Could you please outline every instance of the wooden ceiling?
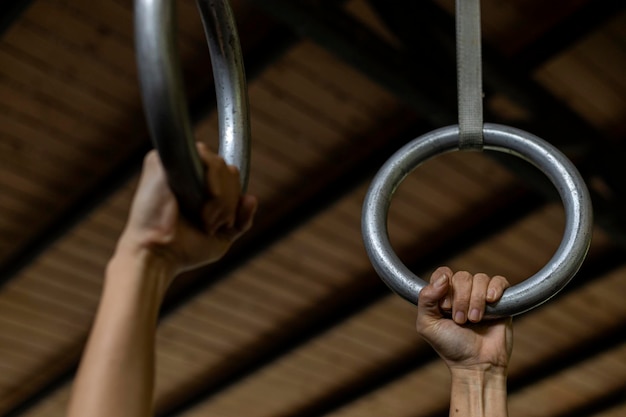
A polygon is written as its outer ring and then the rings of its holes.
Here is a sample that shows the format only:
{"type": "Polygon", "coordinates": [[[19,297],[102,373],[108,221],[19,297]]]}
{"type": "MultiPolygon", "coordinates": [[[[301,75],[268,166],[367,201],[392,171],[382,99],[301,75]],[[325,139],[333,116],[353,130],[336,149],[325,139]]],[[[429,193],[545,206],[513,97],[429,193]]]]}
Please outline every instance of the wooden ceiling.
{"type": "MultiPolygon", "coordinates": [[[[368,262],[360,235],[360,206],[371,176],[385,159],[404,142],[456,118],[454,68],[450,53],[451,2],[351,1],[238,0],[234,2],[246,60],[253,134],[253,153],[250,189],[262,201],[255,227],[223,261],[207,269],[182,276],[168,295],[158,330],[156,399],[158,416],[283,417],[447,416],[448,375],[444,365],[413,330],[415,308],[386,289],[368,262]]],[[[63,417],[74,372],[98,301],[104,268],[122,228],[142,157],[150,147],[138,90],[133,44],[131,0],[37,0],[4,2],[0,58],[0,416],[63,417]]],[[[515,343],[509,382],[511,416],[626,416],[626,215],[626,184],[621,168],[626,154],[626,13],[620,0],[541,1],[537,0],[483,1],[487,119],[526,128],[559,146],[576,162],[593,193],[596,219],[592,248],[579,274],[557,298],[515,320],[515,343]]],[[[546,183],[527,166],[480,153],[454,153],[431,160],[408,177],[394,197],[389,222],[392,243],[404,261],[422,276],[444,263],[456,269],[505,275],[513,282],[519,282],[543,266],[559,244],[564,223],[561,205],[542,189],[546,183]]],[[[217,133],[208,55],[194,1],[179,0],[180,53],[198,138],[215,146],[217,133]]]]}

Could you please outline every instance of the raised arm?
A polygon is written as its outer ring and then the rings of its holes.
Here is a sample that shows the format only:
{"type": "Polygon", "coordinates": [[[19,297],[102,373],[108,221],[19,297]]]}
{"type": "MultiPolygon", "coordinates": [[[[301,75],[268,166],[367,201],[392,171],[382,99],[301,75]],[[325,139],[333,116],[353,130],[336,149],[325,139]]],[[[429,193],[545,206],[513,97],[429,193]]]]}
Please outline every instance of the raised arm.
{"type": "Polygon", "coordinates": [[[466,272],[453,273],[448,267],[442,267],[433,273],[430,284],[421,291],[418,306],[417,330],[422,337],[429,342],[446,363],[450,371],[452,380],[451,391],[450,416],[461,417],[507,417],[507,397],[506,384],[508,364],[512,349],[512,322],[510,318],[499,320],[482,320],[486,302],[494,302],[500,299],[504,291],[509,285],[505,278],[498,276],[491,278],[484,274],[473,275],[466,272]]]}
{"type": "Polygon", "coordinates": [[[92,330],[74,384],[67,417],[147,417],[153,415],[154,355],[155,330],[160,306],[168,287],[178,273],[220,259],[235,240],[250,227],[256,207],[256,200],[249,196],[241,196],[237,170],[226,165],[223,160],[200,145],[197,149],[207,166],[207,182],[211,198],[204,209],[205,230],[201,231],[190,226],[180,217],[177,204],[167,185],[164,173],[157,154],[153,151],[146,157],[140,181],[132,205],[128,221],[106,270],[103,292],[92,330]]]}

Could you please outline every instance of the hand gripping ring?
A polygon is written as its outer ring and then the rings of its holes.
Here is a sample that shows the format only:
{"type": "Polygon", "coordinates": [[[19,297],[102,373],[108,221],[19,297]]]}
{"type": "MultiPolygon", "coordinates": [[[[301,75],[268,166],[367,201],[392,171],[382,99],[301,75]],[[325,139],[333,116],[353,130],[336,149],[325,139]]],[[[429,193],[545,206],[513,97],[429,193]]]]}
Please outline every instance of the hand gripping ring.
{"type": "MultiPolygon", "coordinates": [[[[566,224],[563,238],[555,254],[539,272],[522,282],[507,289],[500,302],[486,306],[485,317],[494,318],[517,315],[540,305],[564,288],[581,266],[590,244],[593,220],[589,194],[584,182],[573,164],[557,149],[543,140],[527,132],[507,126],[492,124],[484,124],[484,149],[513,154],[530,162],[542,171],[551,181],[557,189],[565,208],[566,224]]],[[[427,283],[411,272],[396,255],[390,244],[387,229],[387,218],[392,195],[405,177],[421,163],[432,157],[446,152],[458,150],[458,126],[454,125],[435,130],[415,139],[394,154],[378,172],[370,186],[363,205],[362,230],[367,253],[377,273],[392,290],[410,302],[416,304],[421,290],[427,283]]]]}
{"type": "MultiPolygon", "coordinates": [[[[186,218],[197,225],[201,225],[200,214],[207,197],[205,182],[204,167],[197,153],[188,110],[176,45],[175,31],[174,0],[135,0],[135,36],[138,69],[143,102],[152,141],[166,170],[169,185],[175,195],[186,218]]],[[[198,7],[201,13],[209,48],[214,77],[219,123],[219,152],[228,164],[234,165],[239,169],[242,189],[246,189],[249,169],[250,149],[250,134],[246,83],[241,50],[235,22],[228,0],[197,0],[198,7]]]]}

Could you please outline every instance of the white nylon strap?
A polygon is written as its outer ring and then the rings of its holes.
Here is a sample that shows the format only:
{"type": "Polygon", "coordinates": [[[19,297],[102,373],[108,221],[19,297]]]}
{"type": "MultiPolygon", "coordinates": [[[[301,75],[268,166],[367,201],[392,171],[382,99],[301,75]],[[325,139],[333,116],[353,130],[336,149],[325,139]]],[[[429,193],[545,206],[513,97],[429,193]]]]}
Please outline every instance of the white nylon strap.
{"type": "Polygon", "coordinates": [[[456,0],[456,29],[457,63],[458,108],[459,128],[459,149],[483,149],[483,118],[481,45],[480,0],[456,0]]]}

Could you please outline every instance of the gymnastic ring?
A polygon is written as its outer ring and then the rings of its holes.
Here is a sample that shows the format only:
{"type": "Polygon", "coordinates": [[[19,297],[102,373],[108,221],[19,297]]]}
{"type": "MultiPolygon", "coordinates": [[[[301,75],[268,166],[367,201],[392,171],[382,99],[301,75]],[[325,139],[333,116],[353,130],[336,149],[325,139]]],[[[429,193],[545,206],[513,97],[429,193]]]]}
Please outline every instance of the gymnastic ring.
{"type": "MultiPolygon", "coordinates": [[[[565,287],[581,266],[590,244],[593,220],[589,193],[583,180],[574,165],[557,149],[545,141],[527,132],[511,127],[493,124],[484,124],[484,149],[508,153],[527,160],[543,172],[557,189],[565,208],[566,224],[563,238],[556,252],[546,265],[533,276],[507,289],[500,301],[486,307],[485,318],[495,318],[517,315],[536,307],[549,299],[565,287]]],[[[404,178],[421,163],[439,154],[458,150],[458,124],[429,132],[415,139],[396,152],[380,169],[371,183],[364,201],[362,220],[362,232],[367,253],[377,273],[394,292],[413,304],[417,304],[420,291],[427,283],[418,277],[405,266],[394,252],[389,241],[387,222],[389,208],[393,194],[404,178]]]]}
{"type": "MultiPolygon", "coordinates": [[[[205,168],[198,155],[191,125],[175,37],[175,2],[170,0],[135,0],[135,37],[138,71],[143,102],[151,138],[167,173],[168,182],[186,218],[200,226],[200,211],[208,198],[205,183],[205,168]]],[[[214,77],[219,126],[219,152],[228,164],[234,165],[239,169],[242,190],[246,189],[249,169],[250,151],[250,131],[247,90],[242,54],[233,13],[227,0],[198,0],[197,4],[200,11],[208,43],[214,77]]]]}

